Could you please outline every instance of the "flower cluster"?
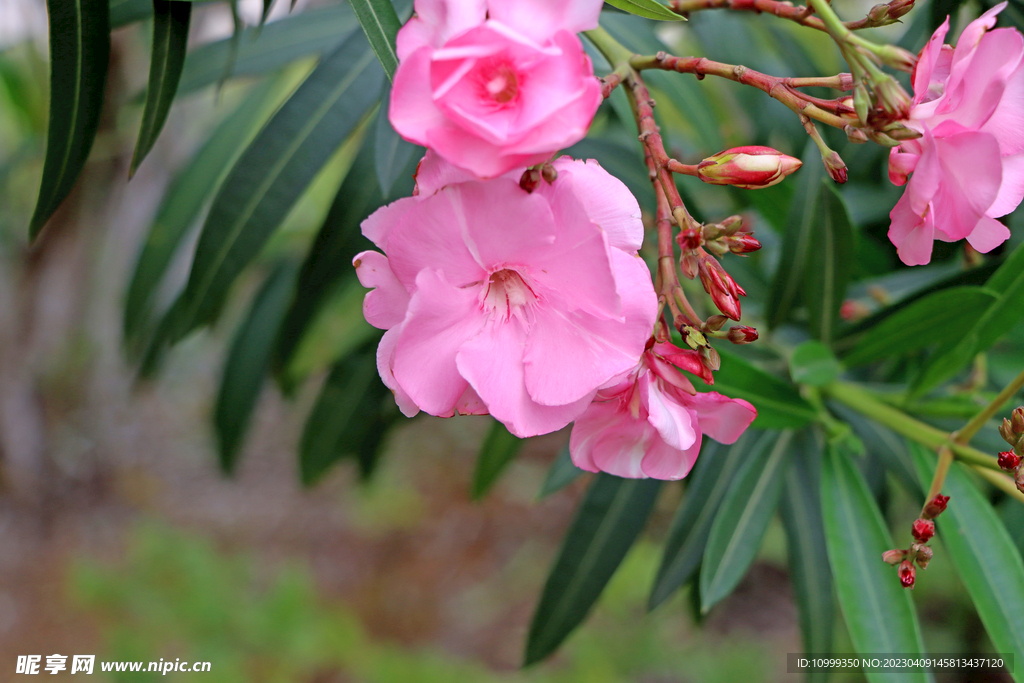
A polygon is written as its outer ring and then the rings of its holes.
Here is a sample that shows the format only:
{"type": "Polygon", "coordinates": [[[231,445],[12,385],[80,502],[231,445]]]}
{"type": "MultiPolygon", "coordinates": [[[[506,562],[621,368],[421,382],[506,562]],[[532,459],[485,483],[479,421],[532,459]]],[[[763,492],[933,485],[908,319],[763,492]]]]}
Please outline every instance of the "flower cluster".
{"type": "MultiPolygon", "coordinates": [[[[363,234],[380,249],[362,252],[353,260],[360,282],[371,290],[364,299],[365,319],[385,332],[377,350],[378,371],[405,415],[490,414],[520,438],[549,433],[575,422],[571,442],[572,458],[581,468],[629,477],[683,478],[694,464],[704,434],[728,444],[736,440],[757,415],[751,404],[714,393],[698,393],[682,369],[712,384],[712,348],[680,349],[668,342],[659,299],[648,266],[638,255],[644,231],[640,208],[627,187],[595,162],[552,157],[555,151],[584,137],[603,94],[576,32],[596,26],[601,0],[416,0],[416,14],[398,34],[399,59],[389,114],[400,135],[429,148],[418,169],[414,194],[379,209],[362,224],[363,234]]],[[[794,162],[755,151],[701,170],[711,182],[737,169],[749,184],[770,185],[795,169],[794,162]]],[[[719,268],[700,261],[699,270],[706,287],[723,299],[729,316],[738,320],[741,289],[719,268]]],[[[760,245],[737,225],[709,232],[706,243],[720,253],[747,253],[760,245]]],[[[753,328],[737,327],[718,335],[742,344],[757,338],[753,328]]]]}
{"type": "Polygon", "coordinates": [[[916,266],[930,262],[934,240],[951,242],[966,239],[975,250],[986,254],[1009,238],[1009,230],[997,219],[1016,209],[1024,196],[1024,109],[1018,103],[1024,91],[1024,37],[1016,29],[994,29],[997,15],[1007,6],[1005,1],[966,26],[955,48],[943,43],[949,28],[948,17],[921,52],[913,76],[914,96],[908,119],[902,123],[922,137],[905,141],[890,151],[889,179],[908,188],[891,213],[889,236],[904,263],[916,266]]]}
{"type": "Polygon", "coordinates": [[[1017,488],[1024,494],[1024,469],[1021,465],[1024,458],[1024,406],[1020,406],[1013,411],[1009,419],[1005,418],[999,429],[1001,435],[1007,443],[1011,446],[1011,450],[999,453],[997,460],[999,467],[1013,474],[1017,488]]]}
{"type": "Polygon", "coordinates": [[[946,509],[950,497],[937,494],[924,505],[920,517],[913,522],[911,531],[914,541],[908,549],[894,549],[883,552],[882,560],[892,565],[898,565],[898,574],[902,587],[911,589],[915,586],[916,574],[915,564],[922,569],[926,569],[933,556],[933,549],[927,544],[935,534],[936,529],[934,519],[946,509]]]}

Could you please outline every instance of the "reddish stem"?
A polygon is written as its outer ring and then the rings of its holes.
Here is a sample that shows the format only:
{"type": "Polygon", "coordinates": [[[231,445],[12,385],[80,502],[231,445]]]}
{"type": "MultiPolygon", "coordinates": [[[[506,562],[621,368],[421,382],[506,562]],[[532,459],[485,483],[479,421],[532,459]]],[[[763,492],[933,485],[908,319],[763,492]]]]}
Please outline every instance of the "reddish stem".
{"type": "MultiPolygon", "coordinates": [[[[669,9],[684,16],[693,11],[708,9],[726,9],[759,13],[767,13],[821,31],[827,31],[824,22],[814,15],[813,8],[805,6],[794,6],[785,1],[775,0],[670,0],[669,9]]],[[[845,22],[845,26],[850,30],[858,30],[883,25],[866,17],[856,21],[845,22]]]]}

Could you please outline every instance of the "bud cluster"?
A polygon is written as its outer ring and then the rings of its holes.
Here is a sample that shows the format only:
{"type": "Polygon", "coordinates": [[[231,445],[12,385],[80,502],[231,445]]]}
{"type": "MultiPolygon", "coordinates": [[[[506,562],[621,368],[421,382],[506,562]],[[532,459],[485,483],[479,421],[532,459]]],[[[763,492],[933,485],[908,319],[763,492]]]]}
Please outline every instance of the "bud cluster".
{"type": "Polygon", "coordinates": [[[999,428],[1000,434],[1012,449],[998,453],[998,463],[999,467],[1013,474],[1018,491],[1024,492],[1024,467],[1021,466],[1024,459],[1024,406],[1020,406],[1013,411],[1010,418],[1004,418],[999,428]]]}
{"type": "Polygon", "coordinates": [[[753,235],[745,221],[741,216],[731,216],[719,223],[702,225],[698,239],[693,235],[696,229],[683,230],[678,239],[681,249],[695,249],[700,246],[704,246],[706,250],[718,256],[723,256],[728,253],[743,255],[758,251],[762,245],[753,235]]]}
{"type": "Polygon", "coordinates": [[[926,544],[935,534],[935,524],[933,519],[943,512],[948,505],[949,497],[939,494],[927,502],[922,511],[921,516],[912,523],[911,532],[915,540],[909,549],[893,549],[885,551],[882,556],[883,561],[894,566],[898,565],[898,574],[901,584],[905,588],[913,589],[916,579],[916,571],[915,564],[921,569],[925,569],[933,556],[933,549],[926,544]]]}

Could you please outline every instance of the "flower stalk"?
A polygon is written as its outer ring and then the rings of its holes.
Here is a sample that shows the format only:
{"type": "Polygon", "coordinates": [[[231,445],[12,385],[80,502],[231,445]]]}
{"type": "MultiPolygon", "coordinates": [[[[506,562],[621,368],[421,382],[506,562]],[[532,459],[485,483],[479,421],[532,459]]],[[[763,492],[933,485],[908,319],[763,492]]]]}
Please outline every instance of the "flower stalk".
{"type": "Polygon", "coordinates": [[[1012,380],[987,406],[973,417],[963,428],[958,431],[956,440],[960,443],[967,444],[979,430],[986,425],[991,418],[1024,387],[1024,370],[1019,375],[1012,380]]]}

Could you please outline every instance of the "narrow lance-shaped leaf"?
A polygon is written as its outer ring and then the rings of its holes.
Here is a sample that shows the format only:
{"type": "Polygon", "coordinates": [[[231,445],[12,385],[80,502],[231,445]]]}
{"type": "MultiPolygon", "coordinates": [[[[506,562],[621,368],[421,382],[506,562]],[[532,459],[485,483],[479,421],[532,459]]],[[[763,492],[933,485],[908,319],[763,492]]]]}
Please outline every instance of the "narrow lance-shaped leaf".
{"type": "Polygon", "coordinates": [[[524,441],[513,435],[499,422],[493,421],[479,452],[473,479],[471,494],[473,499],[479,500],[488,492],[504,470],[508,466],[518,453],[524,441]]]}
{"type": "MultiPolygon", "coordinates": [[[[823,551],[826,543],[822,518],[820,491],[821,445],[813,432],[803,431],[794,438],[794,459],[786,474],[780,509],[786,534],[790,575],[799,609],[804,652],[826,655],[832,651],[834,616],[834,602],[831,570],[823,551]]],[[[810,683],[819,683],[827,678],[826,672],[808,673],[810,683]]]]}
{"type": "MultiPolygon", "coordinates": [[[[947,509],[934,520],[944,547],[971,599],[997,652],[1024,654],[1024,562],[1010,535],[986,496],[982,494],[972,482],[967,470],[961,463],[953,463],[948,472],[941,492],[950,497],[947,509]]],[[[933,477],[936,461],[935,455],[913,442],[910,446],[923,490],[933,477]]],[[[1024,671],[1016,664],[1010,675],[1019,683],[1024,680],[1024,671]]],[[[945,561],[945,557],[936,552],[935,562],[945,561]]]]}
{"type": "Polygon", "coordinates": [[[373,105],[380,89],[380,70],[361,35],[353,34],[342,46],[320,64],[275,115],[242,155],[228,176],[214,201],[200,237],[188,283],[182,297],[181,318],[170,341],[179,339],[197,326],[208,323],[217,315],[229,288],[243,268],[254,258],[318,172],[373,105]]]}
{"type": "Polygon", "coordinates": [[[155,143],[165,123],[175,96],[184,64],[192,6],[191,2],[175,0],[153,0],[154,18],[150,70],[145,107],[140,131],[130,168],[129,175],[133,175],[155,143]]]}
{"type": "Polygon", "coordinates": [[[396,37],[401,25],[391,0],[350,0],[351,5],[368,40],[390,80],[392,80],[398,65],[398,59],[396,49],[396,37]]]}
{"type": "Polygon", "coordinates": [[[35,238],[72,189],[86,162],[96,134],[103,105],[105,84],[110,50],[108,0],[48,0],[50,61],[50,99],[46,151],[38,199],[29,227],[30,237],[35,238]]]}
{"type": "MultiPolygon", "coordinates": [[[[700,565],[715,514],[739,467],[750,458],[760,457],[764,451],[751,450],[752,444],[760,444],[756,433],[748,431],[737,443],[730,447],[723,446],[709,439],[704,441],[696,464],[688,479],[686,495],[673,521],[666,541],[663,555],[648,602],[648,609],[653,609],[663,602],[692,577],[700,565]]],[[[699,592],[695,586],[695,599],[699,600],[699,592]]]]}
{"type": "Polygon", "coordinates": [[[767,443],[763,447],[760,443],[752,450],[766,453],[760,457],[749,457],[733,480],[715,516],[710,532],[700,574],[699,587],[701,595],[702,612],[706,613],[716,604],[729,595],[746,573],[755,557],[769,523],[778,504],[790,453],[791,432],[766,432],[759,440],[767,443]]]}
{"type": "Polygon", "coordinates": [[[381,446],[389,428],[398,417],[390,391],[381,382],[377,373],[375,353],[379,336],[362,347],[358,352],[348,355],[334,366],[306,423],[300,446],[300,467],[303,484],[314,484],[334,463],[347,456],[355,456],[364,479],[371,474],[381,446]]]}
{"type": "Polygon", "coordinates": [[[214,422],[218,438],[220,462],[223,471],[230,474],[234,469],[237,456],[266,376],[273,348],[281,322],[294,294],[297,265],[287,262],[279,265],[268,278],[255,298],[248,315],[239,327],[229,350],[215,407],[214,422]]]}
{"type": "Polygon", "coordinates": [[[568,444],[560,450],[550,468],[537,498],[542,499],[564,488],[583,475],[584,471],[574,465],[568,444]]]}
{"type": "Polygon", "coordinates": [[[527,642],[525,660],[526,665],[538,662],[552,653],[586,616],[641,531],[652,508],[662,482],[650,479],[624,479],[601,473],[595,479],[587,493],[567,534],[562,548],[546,583],[531,624],[527,642]]]}
{"type": "Polygon", "coordinates": [[[683,19],[682,16],[673,12],[664,5],[654,0],[606,0],[607,4],[611,5],[626,12],[650,19],[666,21],[679,21],[683,19]]]}
{"type": "MultiPolygon", "coordinates": [[[[894,546],[881,514],[860,472],[847,454],[829,445],[823,463],[821,481],[821,495],[827,552],[841,608],[856,653],[899,653],[905,657],[924,653],[920,629],[909,592],[902,587],[894,569],[881,560],[882,553],[894,546]]],[[[866,672],[869,683],[889,681],[904,683],[928,681],[927,673],[866,672]]]]}
{"type": "Polygon", "coordinates": [[[854,248],[854,237],[852,224],[845,204],[834,188],[831,179],[822,178],[818,186],[819,198],[816,212],[819,218],[812,230],[810,252],[810,267],[805,270],[804,287],[804,297],[809,315],[811,332],[823,343],[831,344],[839,318],[839,311],[851,276],[854,248]]]}
{"type": "Polygon", "coordinates": [[[424,152],[422,148],[401,138],[390,123],[388,116],[391,89],[388,84],[384,89],[377,119],[374,142],[376,175],[383,195],[389,195],[397,179],[407,168],[413,158],[421,158],[424,152]]]}

